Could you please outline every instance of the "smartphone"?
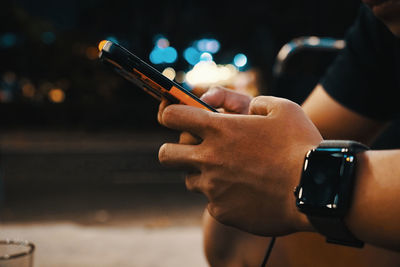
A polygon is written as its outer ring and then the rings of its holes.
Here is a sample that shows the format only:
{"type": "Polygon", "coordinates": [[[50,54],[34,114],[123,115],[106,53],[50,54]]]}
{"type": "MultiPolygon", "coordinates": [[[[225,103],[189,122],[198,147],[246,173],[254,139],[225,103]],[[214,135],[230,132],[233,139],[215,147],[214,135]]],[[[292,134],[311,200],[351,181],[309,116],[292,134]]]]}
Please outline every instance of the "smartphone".
{"type": "Polygon", "coordinates": [[[152,96],[161,101],[162,98],[166,98],[172,103],[178,104],[179,103],[197,107],[208,110],[208,111],[217,112],[214,108],[210,106],[191,93],[180,85],[169,79],[157,70],[123,47],[110,41],[104,40],[99,43],[99,56],[100,60],[109,65],[119,74],[128,80],[141,88],[152,96]]]}

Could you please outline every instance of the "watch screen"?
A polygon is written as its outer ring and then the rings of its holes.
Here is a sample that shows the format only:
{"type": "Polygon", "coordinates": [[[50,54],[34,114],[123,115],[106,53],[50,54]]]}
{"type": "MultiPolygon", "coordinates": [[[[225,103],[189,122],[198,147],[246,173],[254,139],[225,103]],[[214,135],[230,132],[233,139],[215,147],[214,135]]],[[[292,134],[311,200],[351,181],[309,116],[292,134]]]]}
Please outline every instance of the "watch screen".
{"type": "Polygon", "coordinates": [[[302,181],[298,197],[298,203],[302,205],[317,208],[318,210],[325,209],[330,210],[338,208],[339,197],[338,193],[340,184],[340,179],[344,171],[343,159],[347,157],[340,152],[328,151],[319,151],[316,153],[311,153],[309,156],[307,165],[302,177],[302,181]]]}

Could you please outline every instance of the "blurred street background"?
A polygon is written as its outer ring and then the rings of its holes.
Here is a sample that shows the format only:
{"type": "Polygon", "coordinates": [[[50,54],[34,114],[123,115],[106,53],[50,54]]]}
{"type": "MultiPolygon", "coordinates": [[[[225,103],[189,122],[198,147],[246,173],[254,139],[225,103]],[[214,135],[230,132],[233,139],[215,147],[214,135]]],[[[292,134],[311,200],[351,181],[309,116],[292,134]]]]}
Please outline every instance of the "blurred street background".
{"type": "MultiPolygon", "coordinates": [[[[204,91],[211,85],[218,84],[253,95],[270,94],[287,97],[300,103],[316,83],[324,68],[317,64],[312,69],[309,65],[321,56],[308,54],[292,59],[304,78],[299,81],[297,73],[288,71],[289,77],[278,80],[274,72],[276,58],[282,46],[301,36],[316,36],[330,40],[341,40],[357,14],[359,0],[297,1],[283,0],[253,1],[139,1],[117,0],[112,1],[76,0],[62,1],[4,0],[0,12],[0,238],[28,239],[36,244],[35,266],[207,266],[202,250],[201,217],[207,201],[203,196],[187,192],[184,186],[184,172],[161,167],[157,159],[158,148],[164,143],[177,141],[179,133],[161,127],[156,123],[157,102],[138,88],[113,73],[98,61],[97,43],[106,39],[119,43],[189,90],[204,91]]],[[[312,38],[307,45],[312,46],[321,39],[312,38]]],[[[330,62],[334,55],[328,55],[324,63],[330,62]]]]}

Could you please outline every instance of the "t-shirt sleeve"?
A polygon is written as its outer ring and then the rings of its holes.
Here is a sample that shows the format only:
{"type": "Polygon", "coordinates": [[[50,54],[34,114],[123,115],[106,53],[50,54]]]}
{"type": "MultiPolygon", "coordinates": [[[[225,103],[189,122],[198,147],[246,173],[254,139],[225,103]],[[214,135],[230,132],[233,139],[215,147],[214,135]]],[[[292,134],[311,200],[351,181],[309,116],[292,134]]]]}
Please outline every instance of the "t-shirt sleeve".
{"type": "Polygon", "coordinates": [[[380,120],[386,120],[393,119],[398,112],[398,108],[396,104],[396,96],[397,86],[393,52],[396,39],[386,26],[375,17],[369,8],[363,5],[360,9],[358,17],[354,25],[351,27],[346,35],[346,46],[340,53],[328,70],[320,82],[327,92],[330,95],[341,104],[358,113],[367,117],[380,120]]]}

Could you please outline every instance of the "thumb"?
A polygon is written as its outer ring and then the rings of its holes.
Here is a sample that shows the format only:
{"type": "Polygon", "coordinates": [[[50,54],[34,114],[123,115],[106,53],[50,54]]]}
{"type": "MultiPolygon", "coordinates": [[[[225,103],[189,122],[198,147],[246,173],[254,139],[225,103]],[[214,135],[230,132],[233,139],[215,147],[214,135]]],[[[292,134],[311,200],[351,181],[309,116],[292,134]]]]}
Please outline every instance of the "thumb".
{"type": "Polygon", "coordinates": [[[251,101],[251,97],[247,95],[239,93],[230,89],[227,89],[220,86],[211,87],[201,98],[205,102],[216,108],[222,108],[227,112],[243,114],[248,114],[250,101],[251,101]]]}
{"type": "Polygon", "coordinates": [[[249,110],[249,114],[254,115],[261,115],[266,116],[272,113],[278,109],[283,103],[284,102],[288,102],[290,101],[284,99],[270,96],[260,96],[253,98],[250,104],[249,110]]]}

